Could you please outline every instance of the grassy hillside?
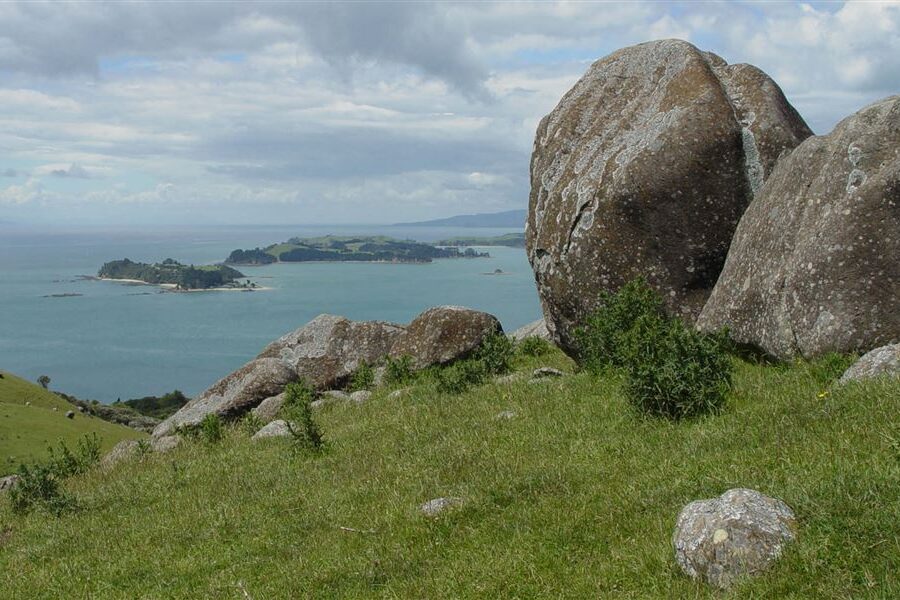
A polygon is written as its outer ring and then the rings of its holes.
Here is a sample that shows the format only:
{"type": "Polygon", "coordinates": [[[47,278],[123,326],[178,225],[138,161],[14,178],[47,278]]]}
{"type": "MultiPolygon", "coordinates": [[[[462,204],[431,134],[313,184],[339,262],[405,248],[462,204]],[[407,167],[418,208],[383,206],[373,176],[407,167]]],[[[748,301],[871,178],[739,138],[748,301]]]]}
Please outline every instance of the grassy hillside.
{"type": "MultiPolygon", "coordinates": [[[[328,445],[320,455],[293,453],[284,439],[253,443],[236,427],[216,446],[191,441],[170,454],[152,456],[69,480],[68,489],[79,498],[79,511],[56,518],[40,513],[17,517],[0,499],[0,589],[15,598],[285,598],[290,597],[385,598],[884,598],[900,596],[897,563],[900,545],[900,381],[885,381],[828,390],[834,371],[825,365],[761,366],[737,362],[734,394],[723,414],[679,423],[637,417],[622,398],[619,381],[581,373],[533,385],[526,380],[485,385],[458,396],[443,395],[425,383],[401,399],[390,399],[382,389],[367,404],[333,404],[316,413],[328,445]],[[684,577],[674,562],[670,538],[678,511],[691,500],[712,497],[741,485],[784,499],[797,512],[800,536],[772,572],[718,595],[684,577]],[[423,518],[416,507],[439,495],[464,497],[466,503],[434,519],[423,518]],[[513,419],[495,418],[502,411],[515,411],[513,419]]],[[[539,359],[517,358],[521,372],[545,365],[573,369],[559,353],[539,359]]]]}
{"type": "Polygon", "coordinates": [[[47,446],[54,445],[60,440],[72,447],[83,434],[96,433],[102,439],[102,448],[107,449],[123,439],[141,437],[140,432],[79,413],[72,420],[65,418],[66,411],[73,410],[73,406],[47,390],[4,371],[0,371],[4,375],[0,382],[0,476],[14,472],[21,462],[28,462],[47,456],[47,446]]]}

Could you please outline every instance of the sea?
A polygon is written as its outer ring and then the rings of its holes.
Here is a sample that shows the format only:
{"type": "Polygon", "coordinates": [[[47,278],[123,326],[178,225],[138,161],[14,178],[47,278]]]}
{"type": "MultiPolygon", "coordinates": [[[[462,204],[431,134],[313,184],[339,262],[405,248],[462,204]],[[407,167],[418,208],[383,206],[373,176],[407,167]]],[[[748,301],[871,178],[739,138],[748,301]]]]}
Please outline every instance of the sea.
{"type": "Polygon", "coordinates": [[[517,231],[512,229],[392,226],[341,226],[256,226],[90,229],[47,231],[8,227],[0,229],[0,368],[33,381],[42,374],[51,377],[50,388],[83,398],[105,402],[161,394],[177,389],[192,397],[256,356],[266,344],[325,312],[360,320],[381,320],[406,323],[423,310],[436,305],[461,305],[493,313],[509,332],[541,316],[533,275],[523,249],[496,247],[476,249],[490,252],[490,258],[437,260],[427,264],[347,263],[299,263],[237,268],[264,291],[212,291],[185,293],[162,292],[159,287],[82,279],[95,274],[103,262],[122,258],[151,263],[171,258],[187,264],[210,264],[223,261],[233,249],[263,247],[295,236],[346,235],[380,235],[429,242],[456,236],[492,236],[517,231]]]}

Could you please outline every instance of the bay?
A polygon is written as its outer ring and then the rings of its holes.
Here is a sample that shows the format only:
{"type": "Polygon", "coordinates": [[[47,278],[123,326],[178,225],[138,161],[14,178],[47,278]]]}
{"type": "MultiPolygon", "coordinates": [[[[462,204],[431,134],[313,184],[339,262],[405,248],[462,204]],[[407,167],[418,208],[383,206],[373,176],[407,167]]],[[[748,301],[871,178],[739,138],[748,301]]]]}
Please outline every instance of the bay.
{"type": "Polygon", "coordinates": [[[3,228],[0,238],[0,367],[33,381],[43,373],[51,377],[51,388],[85,398],[107,402],[179,389],[193,396],[255,356],[267,343],[322,313],[340,314],[353,319],[377,319],[405,323],[426,308],[443,304],[462,305],[496,314],[508,332],[541,316],[533,275],[523,249],[490,247],[491,258],[439,260],[426,264],[336,263],[301,263],[239,268],[249,279],[270,290],[247,292],[160,293],[157,287],[82,280],[78,276],[93,275],[104,261],[125,258],[153,263],[170,257],[185,263],[202,264],[221,262],[232,249],[260,247],[295,236],[342,235],[382,235],[430,242],[458,235],[498,236],[515,230],[372,226],[231,226],[227,227],[172,227],[160,230],[138,228],[50,231],[3,228]],[[491,275],[498,268],[503,275],[491,275]]]}

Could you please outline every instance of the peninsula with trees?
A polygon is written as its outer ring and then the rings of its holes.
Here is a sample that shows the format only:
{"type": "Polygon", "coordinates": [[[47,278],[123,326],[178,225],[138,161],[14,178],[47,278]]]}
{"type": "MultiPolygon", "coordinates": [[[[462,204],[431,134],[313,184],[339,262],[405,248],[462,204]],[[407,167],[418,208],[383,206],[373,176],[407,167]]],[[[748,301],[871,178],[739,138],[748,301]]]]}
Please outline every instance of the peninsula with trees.
{"type": "Polygon", "coordinates": [[[435,259],[454,258],[476,258],[489,257],[488,253],[478,252],[470,248],[461,251],[458,247],[443,247],[410,240],[399,240],[384,236],[329,236],[306,238],[292,238],[285,242],[271,245],[267,247],[233,251],[226,260],[226,264],[247,265],[262,265],[280,262],[380,262],[403,263],[428,263],[435,259]]]}
{"type": "Polygon", "coordinates": [[[135,262],[126,258],[105,263],[98,272],[98,279],[158,285],[178,291],[213,290],[222,289],[239,289],[248,290],[253,289],[257,286],[249,281],[242,283],[237,280],[244,277],[242,273],[226,265],[185,265],[173,259],[169,258],[159,263],[147,263],[135,262]]]}
{"type": "Polygon", "coordinates": [[[461,237],[455,237],[435,242],[439,246],[455,246],[459,247],[464,246],[498,246],[518,248],[525,248],[525,235],[523,231],[522,233],[510,233],[498,236],[488,237],[467,236],[461,237]]]}

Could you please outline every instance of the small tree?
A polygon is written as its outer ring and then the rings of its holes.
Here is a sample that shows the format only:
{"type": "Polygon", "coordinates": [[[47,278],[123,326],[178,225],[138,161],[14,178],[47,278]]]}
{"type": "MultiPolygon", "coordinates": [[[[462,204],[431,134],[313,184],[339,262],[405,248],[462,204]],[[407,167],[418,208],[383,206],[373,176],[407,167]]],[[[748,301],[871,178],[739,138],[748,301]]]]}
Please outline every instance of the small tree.
{"type": "Polygon", "coordinates": [[[323,437],[312,415],[311,402],[314,396],[314,392],[310,386],[301,381],[289,384],[285,387],[284,403],[282,413],[296,448],[304,450],[319,450],[323,443],[323,437]]]}
{"type": "Polygon", "coordinates": [[[37,378],[37,381],[44,389],[48,389],[48,387],[51,381],[50,377],[46,375],[42,375],[37,378]]]}

